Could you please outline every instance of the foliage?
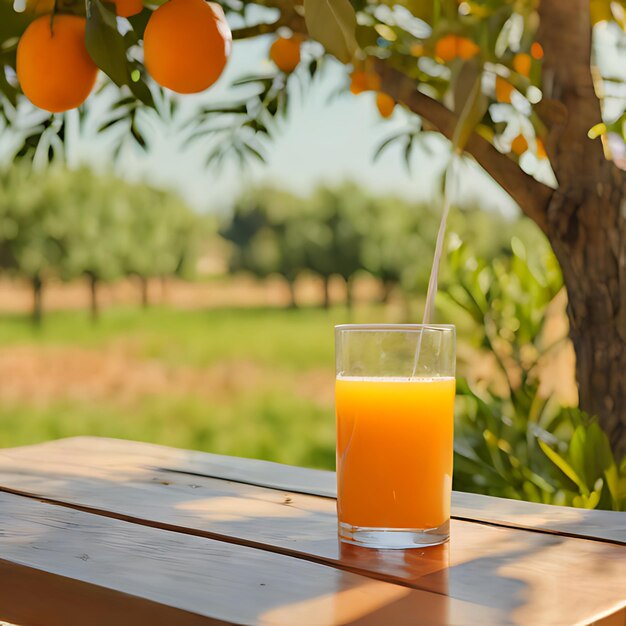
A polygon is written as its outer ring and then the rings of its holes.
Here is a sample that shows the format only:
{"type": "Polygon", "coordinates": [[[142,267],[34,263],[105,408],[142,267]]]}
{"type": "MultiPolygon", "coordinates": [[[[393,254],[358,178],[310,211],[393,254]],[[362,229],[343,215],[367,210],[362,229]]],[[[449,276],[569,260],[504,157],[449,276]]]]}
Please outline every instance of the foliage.
{"type": "Polygon", "coordinates": [[[68,281],[84,275],[91,280],[95,294],[96,284],[130,274],[146,277],[171,275],[189,270],[197,253],[197,246],[203,231],[202,222],[174,195],[139,185],[133,185],[111,177],[100,177],[85,168],[76,171],[54,168],[43,171],[33,171],[24,165],[1,172],[0,199],[0,269],[30,280],[37,289],[52,276],[68,281]]]}
{"type": "Polygon", "coordinates": [[[329,277],[331,273],[341,276],[348,284],[348,304],[351,305],[350,280],[364,266],[363,253],[363,246],[368,234],[367,218],[372,203],[357,186],[349,184],[337,189],[321,188],[311,197],[308,212],[308,222],[310,226],[306,228],[307,236],[305,247],[310,269],[325,278],[329,277]]]}
{"type": "MultiPolygon", "coordinates": [[[[288,27],[305,43],[301,72],[283,72],[276,66],[260,75],[238,79],[231,102],[197,111],[185,120],[192,137],[218,136],[226,139],[216,143],[207,160],[220,162],[226,154],[233,154],[241,160],[263,158],[263,140],[274,131],[270,119],[283,113],[289,101],[288,83],[315,76],[324,63],[325,54],[344,63],[348,71],[376,73],[385,66],[400,71],[423,94],[448,106],[462,122],[455,134],[455,143],[460,147],[474,127],[499,150],[518,160],[511,143],[520,137],[539,160],[547,158],[540,138],[546,134],[546,122],[559,113],[555,110],[547,111],[542,92],[542,47],[537,41],[539,19],[536,2],[529,0],[514,3],[501,0],[470,2],[419,0],[365,2],[361,0],[279,2],[275,0],[220,1],[228,22],[242,26],[233,30],[235,40],[276,33],[288,27]],[[502,85],[506,86],[506,98],[501,97],[502,85]]],[[[57,12],[87,17],[87,50],[117,92],[101,130],[117,126],[131,131],[126,134],[144,148],[147,143],[137,123],[137,112],[154,111],[164,120],[171,113],[169,100],[150,78],[142,62],[141,48],[148,20],[163,0],[149,3],[140,13],[125,20],[116,19],[114,5],[98,0],[64,0],[56,5],[57,12]]],[[[0,112],[11,126],[20,127],[17,112],[23,99],[14,77],[16,40],[33,20],[53,7],[50,1],[26,0],[26,10],[18,14],[7,0],[0,3],[0,65],[0,112]]],[[[591,0],[591,25],[610,22],[615,28],[625,28],[623,3],[600,0],[591,0]]],[[[623,133],[624,105],[607,107],[607,119],[594,130],[594,136],[623,133]]],[[[50,119],[32,126],[19,153],[27,154],[51,126],[50,119]]],[[[415,124],[393,137],[397,140],[413,142],[415,124]]],[[[608,94],[616,80],[609,70],[602,69],[608,94]]],[[[64,141],[62,125],[55,129],[64,141]]],[[[612,96],[612,105],[620,99],[612,96]]]]}
{"type": "MultiPolygon", "coordinates": [[[[425,203],[412,203],[400,197],[371,195],[355,184],[347,183],[338,187],[320,187],[307,197],[298,197],[284,191],[268,188],[250,190],[240,198],[220,233],[232,244],[231,271],[247,271],[262,279],[277,272],[292,284],[303,271],[310,271],[326,281],[333,275],[340,276],[349,284],[359,271],[365,270],[380,280],[384,288],[385,300],[396,287],[407,293],[424,293],[428,282],[439,218],[437,205],[425,203]]],[[[467,206],[464,211],[452,217],[450,227],[457,239],[480,239],[479,251],[488,262],[500,253],[514,229],[524,222],[508,220],[497,214],[480,212],[476,207],[467,206]]]]}
{"type": "Polygon", "coordinates": [[[453,305],[452,312],[464,311],[475,323],[477,349],[492,353],[500,375],[487,381],[460,380],[457,431],[455,445],[455,463],[454,484],[456,489],[539,502],[591,508],[626,510],[626,458],[620,465],[613,455],[606,435],[595,421],[577,409],[561,407],[541,393],[538,366],[549,351],[564,341],[564,337],[546,345],[545,327],[548,308],[562,287],[561,275],[545,241],[537,240],[531,256],[519,240],[514,239],[510,256],[497,258],[491,264],[479,260],[464,246],[458,247],[451,256],[451,277],[442,294],[442,299],[453,305]]]}
{"type": "MultiPolygon", "coordinates": [[[[304,252],[303,248],[304,236],[302,221],[298,219],[298,199],[287,192],[265,189],[250,193],[241,198],[229,223],[222,229],[221,234],[234,244],[230,262],[231,271],[247,271],[262,279],[275,273],[283,276],[292,288],[297,276],[304,268],[304,252]]],[[[292,304],[295,304],[292,290],[292,304]]]]}
{"type": "Polygon", "coordinates": [[[123,255],[123,266],[126,274],[135,274],[145,278],[161,276],[169,276],[193,271],[193,263],[199,251],[199,244],[202,238],[207,232],[207,225],[191,211],[177,196],[158,190],[144,187],[132,186],[123,198],[129,203],[131,210],[127,212],[126,225],[128,232],[132,233],[133,239],[125,248],[123,255]]]}
{"type": "Polygon", "coordinates": [[[1,257],[3,268],[19,272],[23,276],[32,280],[60,269],[67,246],[69,223],[63,216],[67,205],[64,201],[64,191],[55,178],[40,180],[25,167],[15,167],[1,173],[2,179],[0,186],[0,247],[3,251],[1,257]]]}

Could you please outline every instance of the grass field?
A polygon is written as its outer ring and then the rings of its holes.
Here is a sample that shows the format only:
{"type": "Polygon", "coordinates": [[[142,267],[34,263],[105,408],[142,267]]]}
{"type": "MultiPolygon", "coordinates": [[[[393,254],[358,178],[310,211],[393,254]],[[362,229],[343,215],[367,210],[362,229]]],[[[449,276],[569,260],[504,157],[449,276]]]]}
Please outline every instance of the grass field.
{"type": "Polygon", "coordinates": [[[0,446],[16,446],[54,438],[86,434],[136,439],[227,454],[255,457],[308,466],[328,468],[334,467],[334,428],[333,399],[334,366],[333,324],[351,321],[386,321],[390,316],[383,308],[367,307],[350,314],[340,307],[327,312],[319,309],[221,309],[184,311],[168,308],[135,309],[123,308],[105,310],[99,323],[93,326],[84,311],[51,311],[41,329],[35,330],[24,315],[0,315],[0,446]]]}

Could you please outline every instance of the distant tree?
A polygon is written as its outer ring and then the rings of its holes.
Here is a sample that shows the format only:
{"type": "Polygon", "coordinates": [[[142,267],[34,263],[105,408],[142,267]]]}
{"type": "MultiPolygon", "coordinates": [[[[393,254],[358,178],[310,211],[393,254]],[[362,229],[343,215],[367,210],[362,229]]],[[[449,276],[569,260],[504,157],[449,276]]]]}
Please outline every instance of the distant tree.
{"type": "Polygon", "coordinates": [[[306,266],[322,279],[323,291],[323,305],[325,309],[330,308],[330,279],[336,272],[335,260],[332,253],[335,237],[332,219],[330,215],[323,216],[318,214],[313,209],[306,219],[306,237],[304,247],[306,266]]]}
{"type": "Polygon", "coordinates": [[[101,283],[115,280],[123,275],[123,259],[125,251],[133,245],[132,235],[127,228],[128,216],[132,208],[129,201],[129,185],[118,179],[98,176],[88,169],[65,172],[65,201],[68,218],[67,233],[67,250],[60,269],[61,278],[69,280],[79,277],[85,277],[89,283],[91,317],[95,322],[99,316],[98,289],[101,283]]]}
{"type": "Polygon", "coordinates": [[[289,288],[290,298],[290,306],[296,309],[297,303],[295,289],[296,281],[298,277],[306,267],[304,245],[306,234],[306,225],[304,220],[303,201],[289,193],[283,192],[272,192],[268,198],[260,197],[265,204],[274,241],[273,246],[277,253],[273,263],[273,270],[285,279],[289,288]]]}
{"type": "Polygon", "coordinates": [[[425,292],[429,276],[429,270],[434,251],[434,243],[438,226],[438,216],[432,204],[413,204],[401,198],[391,196],[372,198],[368,204],[369,208],[366,218],[368,222],[367,235],[363,242],[362,254],[364,267],[381,281],[383,289],[382,301],[387,302],[391,293],[396,287],[400,287],[404,293],[425,292]]]}
{"type": "Polygon", "coordinates": [[[291,307],[296,307],[295,285],[298,277],[306,266],[306,257],[304,248],[305,229],[303,205],[304,201],[286,192],[268,188],[251,191],[238,201],[231,220],[221,231],[222,236],[233,244],[233,252],[230,259],[230,271],[247,271],[260,278],[265,278],[273,274],[278,274],[284,278],[289,288],[291,307]]]}
{"type": "Polygon", "coordinates": [[[89,281],[91,314],[94,321],[99,316],[98,287],[102,282],[114,280],[126,274],[139,277],[144,305],[148,303],[147,282],[150,277],[187,273],[194,263],[198,250],[197,242],[204,232],[201,220],[176,195],[141,185],[132,185],[117,178],[98,176],[88,169],[70,170],[54,167],[41,171],[15,165],[11,169],[0,173],[0,269],[30,280],[33,292],[33,320],[39,324],[42,317],[42,292],[47,279],[54,276],[66,280],[84,277],[89,281]]]}
{"type": "MultiPolygon", "coordinates": [[[[342,277],[346,284],[346,297],[348,308],[352,306],[353,277],[363,267],[362,248],[367,235],[367,206],[368,200],[359,187],[353,184],[346,184],[336,188],[321,188],[314,193],[310,201],[314,224],[308,231],[306,241],[308,266],[324,279],[326,295],[330,276],[336,274],[342,277]]],[[[328,294],[324,300],[328,303],[328,294]]]]}
{"type": "Polygon", "coordinates": [[[129,186],[127,193],[127,200],[129,204],[126,220],[126,226],[130,235],[130,245],[126,246],[122,255],[122,266],[126,274],[136,277],[140,283],[142,305],[146,308],[149,304],[148,283],[151,278],[173,275],[181,271],[184,265],[188,265],[197,247],[193,241],[201,234],[201,230],[195,227],[200,223],[188,207],[176,196],[170,193],[140,185],[129,186]]]}
{"type": "Polygon", "coordinates": [[[15,166],[0,174],[0,246],[3,268],[25,278],[30,282],[33,294],[32,320],[37,324],[41,323],[43,311],[43,291],[46,279],[51,275],[58,274],[67,250],[68,223],[62,176],[57,172],[45,176],[41,173],[33,172],[23,166],[15,166]]]}

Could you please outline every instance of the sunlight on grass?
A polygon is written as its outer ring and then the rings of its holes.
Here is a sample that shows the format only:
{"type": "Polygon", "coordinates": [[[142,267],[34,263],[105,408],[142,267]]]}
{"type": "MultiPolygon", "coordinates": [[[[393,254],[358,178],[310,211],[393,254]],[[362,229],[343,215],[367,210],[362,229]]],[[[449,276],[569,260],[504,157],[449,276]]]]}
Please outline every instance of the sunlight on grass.
{"type": "Polygon", "coordinates": [[[130,408],[116,406],[114,402],[104,405],[93,405],[86,402],[60,402],[46,406],[2,405],[0,412],[0,447],[32,444],[46,440],[79,435],[90,435],[138,440],[183,448],[195,449],[230,455],[259,458],[290,464],[330,469],[334,469],[334,415],[331,407],[321,407],[287,392],[283,394],[261,392],[242,395],[224,403],[210,404],[203,399],[191,397],[172,397],[157,395],[139,398],[134,406],[130,408]]]}
{"type": "Polygon", "coordinates": [[[127,342],[134,347],[138,356],[165,361],[169,363],[202,366],[211,364],[223,359],[245,359],[291,369],[332,366],[334,346],[333,326],[338,323],[384,321],[387,316],[383,308],[368,307],[350,313],[341,308],[326,311],[319,309],[220,309],[184,311],[160,307],[145,310],[117,308],[105,311],[99,323],[93,325],[83,311],[50,312],[47,316],[41,329],[33,328],[28,317],[13,315],[0,316],[0,345],[70,345],[91,348],[98,348],[114,342],[127,342]]]}

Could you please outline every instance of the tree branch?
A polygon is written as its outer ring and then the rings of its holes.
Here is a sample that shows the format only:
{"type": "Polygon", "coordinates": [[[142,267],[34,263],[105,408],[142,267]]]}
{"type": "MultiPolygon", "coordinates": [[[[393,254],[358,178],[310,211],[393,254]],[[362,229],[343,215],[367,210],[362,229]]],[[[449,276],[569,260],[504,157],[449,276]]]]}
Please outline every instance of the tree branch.
{"type": "Polygon", "coordinates": [[[233,40],[242,40],[276,32],[283,24],[281,19],[272,23],[262,23],[251,26],[239,28],[232,31],[233,40]]]}
{"type": "Polygon", "coordinates": [[[304,19],[296,13],[283,16],[275,22],[271,23],[262,23],[247,27],[243,27],[232,31],[233,40],[239,40],[247,39],[267,34],[275,33],[282,27],[290,28],[295,33],[306,33],[304,19]]]}
{"type": "Polygon", "coordinates": [[[283,26],[289,28],[295,33],[306,34],[307,31],[303,15],[296,9],[297,3],[294,3],[289,0],[267,0],[256,3],[270,8],[276,8],[280,10],[280,16],[275,22],[258,24],[233,30],[232,34],[234,40],[239,40],[251,38],[262,35],[274,33],[283,26]]]}
{"type": "Polygon", "coordinates": [[[606,168],[606,161],[600,141],[589,139],[587,135],[590,128],[601,121],[601,109],[594,87],[590,64],[591,48],[591,26],[588,0],[550,0],[539,4],[540,23],[538,38],[544,50],[542,66],[544,99],[558,102],[562,109],[561,119],[552,122],[545,144],[557,178],[562,186],[576,188],[593,188],[601,170],[606,168]]]}
{"type": "MultiPolygon", "coordinates": [[[[473,156],[483,168],[520,206],[523,212],[530,218],[545,232],[547,228],[546,211],[554,190],[536,180],[521,170],[515,162],[500,152],[489,142],[474,132],[466,144],[465,151],[473,156]]],[[[441,103],[418,91],[414,80],[406,76],[401,72],[390,67],[382,60],[376,63],[376,71],[380,74],[382,90],[436,127],[438,131],[449,139],[453,136],[457,123],[457,116],[441,103]]]]}

